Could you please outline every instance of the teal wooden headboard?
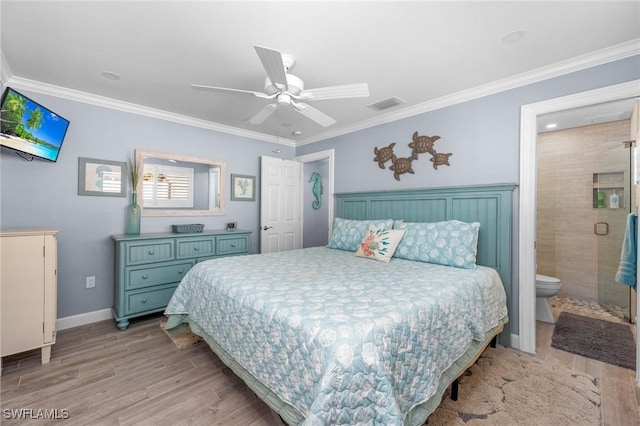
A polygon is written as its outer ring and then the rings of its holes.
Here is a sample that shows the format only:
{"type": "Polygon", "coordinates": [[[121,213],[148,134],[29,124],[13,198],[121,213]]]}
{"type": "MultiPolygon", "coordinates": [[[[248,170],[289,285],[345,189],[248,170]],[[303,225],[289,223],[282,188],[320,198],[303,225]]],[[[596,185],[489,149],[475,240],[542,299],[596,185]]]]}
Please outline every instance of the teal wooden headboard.
{"type": "MultiPolygon", "coordinates": [[[[336,195],[336,217],[358,220],[379,219],[402,219],[408,222],[432,222],[455,219],[467,222],[479,222],[481,225],[479,230],[477,264],[491,267],[497,270],[504,284],[509,313],[511,317],[511,278],[512,257],[511,253],[512,195],[515,184],[469,186],[389,191],[343,193],[336,195]]],[[[505,327],[505,331],[500,335],[500,343],[505,346],[510,346],[509,327],[505,327]]]]}

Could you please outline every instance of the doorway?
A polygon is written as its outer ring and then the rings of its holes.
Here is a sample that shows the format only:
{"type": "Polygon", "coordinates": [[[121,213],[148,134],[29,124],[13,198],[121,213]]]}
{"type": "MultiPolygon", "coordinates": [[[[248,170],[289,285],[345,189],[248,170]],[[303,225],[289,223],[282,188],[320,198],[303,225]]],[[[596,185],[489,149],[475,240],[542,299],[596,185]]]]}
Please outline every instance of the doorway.
{"type": "Polygon", "coordinates": [[[331,235],[334,215],[334,149],[330,149],[324,151],[303,155],[296,157],[296,161],[302,163],[302,185],[303,191],[310,191],[310,176],[313,168],[321,171],[322,185],[321,205],[319,209],[314,209],[311,204],[313,201],[309,195],[305,193],[300,198],[303,205],[301,206],[302,226],[301,247],[307,247],[319,245],[323,241],[327,241],[331,235]],[[315,224],[319,224],[323,231],[326,230],[326,235],[318,235],[314,233],[310,235],[309,227],[315,224]],[[310,167],[317,164],[318,168],[310,167]],[[319,213],[323,217],[318,217],[319,213]]]}
{"type": "Polygon", "coordinates": [[[516,348],[529,353],[535,353],[536,326],[535,317],[535,310],[536,294],[535,289],[536,199],[536,191],[537,123],[538,117],[544,114],[623,99],[632,98],[640,96],[640,81],[636,80],[629,82],[564,97],[549,100],[522,106],[521,114],[520,166],[518,244],[518,296],[519,304],[518,320],[519,334],[513,341],[516,348]]]}

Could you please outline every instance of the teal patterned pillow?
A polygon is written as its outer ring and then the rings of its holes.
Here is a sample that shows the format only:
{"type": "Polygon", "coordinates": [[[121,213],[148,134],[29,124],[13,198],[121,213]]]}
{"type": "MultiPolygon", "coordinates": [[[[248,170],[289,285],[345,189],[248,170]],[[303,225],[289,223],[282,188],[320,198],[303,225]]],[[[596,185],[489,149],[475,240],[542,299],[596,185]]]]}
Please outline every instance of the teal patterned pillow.
{"type": "Polygon", "coordinates": [[[349,220],[335,217],[334,221],[332,235],[328,245],[329,248],[356,252],[361,242],[367,233],[370,225],[374,225],[379,228],[386,229],[392,229],[393,223],[393,219],[379,220],[349,220]]]}
{"type": "Polygon", "coordinates": [[[456,220],[429,223],[410,223],[399,221],[394,221],[393,229],[403,229],[407,232],[395,251],[394,257],[411,260],[469,269],[475,268],[479,227],[479,222],[468,223],[456,220]]]}

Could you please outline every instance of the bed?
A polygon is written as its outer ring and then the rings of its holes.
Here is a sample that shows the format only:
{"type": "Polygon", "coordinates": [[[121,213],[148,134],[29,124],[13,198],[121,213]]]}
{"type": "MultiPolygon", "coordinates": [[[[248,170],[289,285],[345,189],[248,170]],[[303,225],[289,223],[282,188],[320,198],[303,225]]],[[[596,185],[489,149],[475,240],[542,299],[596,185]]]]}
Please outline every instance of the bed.
{"type": "Polygon", "coordinates": [[[507,322],[510,293],[510,217],[512,184],[432,190],[338,194],[334,235],[328,246],[268,254],[223,258],[196,264],[183,279],[164,313],[169,317],[167,328],[176,330],[187,323],[249,387],[289,424],[358,424],[421,425],[438,406],[447,387],[474,362],[494,336],[508,346],[508,332],[503,331],[507,322]],[[452,266],[445,262],[413,260],[403,238],[418,229],[436,222],[448,225],[479,223],[476,235],[477,254],[472,261],[452,266]],[[405,228],[394,252],[403,254],[378,262],[356,254],[351,246],[340,248],[339,229],[346,230],[343,240],[351,243],[353,231],[345,226],[367,225],[388,238],[391,229],[405,228]]]}

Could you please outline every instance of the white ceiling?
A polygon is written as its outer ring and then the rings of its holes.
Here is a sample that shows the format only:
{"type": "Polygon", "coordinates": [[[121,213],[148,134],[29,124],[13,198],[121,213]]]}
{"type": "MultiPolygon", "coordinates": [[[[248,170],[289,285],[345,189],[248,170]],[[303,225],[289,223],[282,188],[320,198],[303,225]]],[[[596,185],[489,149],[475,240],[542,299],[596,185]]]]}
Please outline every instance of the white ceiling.
{"type": "Polygon", "coordinates": [[[590,1],[532,2],[386,1],[325,2],[221,1],[0,1],[2,77],[7,84],[131,110],[151,111],[239,133],[272,139],[272,135],[300,144],[422,112],[430,105],[453,103],[462,93],[494,90],[545,70],[601,50],[640,53],[640,1],[590,1]],[[263,91],[265,73],[253,45],[265,46],[293,56],[296,62],[292,73],[303,79],[307,88],[366,82],[371,93],[369,98],[315,101],[312,105],[338,121],[326,129],[286,107],[260,125],[251,125],[247,120],[270,101],[244,94],[194,91],[189,85],[193,83],[256,91],[263,91]],[[405,103],[379,112],[366,106],[394,97],[405,103]],[[508,43],[502,38],[518,30],[527,32],[520,41],[508,43]],[[117,73],[119,81],[102,77],[101,72],[117,73]]]}

